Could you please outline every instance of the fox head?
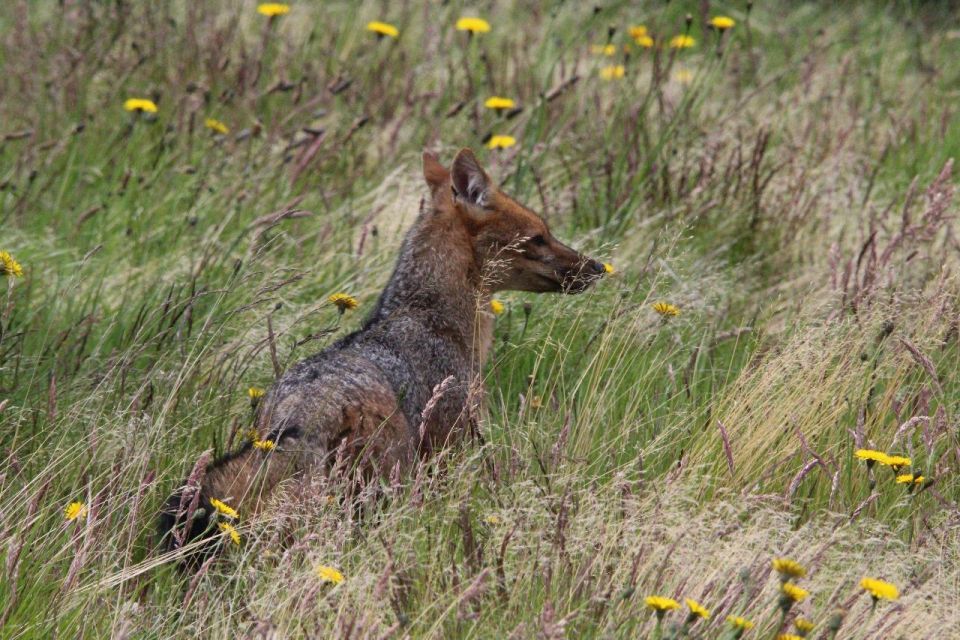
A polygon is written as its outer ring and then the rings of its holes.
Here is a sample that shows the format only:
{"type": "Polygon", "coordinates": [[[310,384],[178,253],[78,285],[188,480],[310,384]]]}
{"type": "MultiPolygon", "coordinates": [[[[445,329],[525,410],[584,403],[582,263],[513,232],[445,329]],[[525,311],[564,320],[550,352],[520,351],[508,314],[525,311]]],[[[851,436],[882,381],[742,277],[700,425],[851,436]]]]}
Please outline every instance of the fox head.
{"type": "Polygon", "coordinates": [[[541,292],[581,293],[605,273],[604,265],[572,249],[555,238],[542,218],[501,191],[491,180],[470,149],[461,149],[449,170],[441,165],[436,156],[428,152],[423,153],[423,173],[432,195],[435,209],[448,215],[464,226],[473,248],[475,261],[482,269],[487,279],[490,292],[509,290],[541,292]]]}

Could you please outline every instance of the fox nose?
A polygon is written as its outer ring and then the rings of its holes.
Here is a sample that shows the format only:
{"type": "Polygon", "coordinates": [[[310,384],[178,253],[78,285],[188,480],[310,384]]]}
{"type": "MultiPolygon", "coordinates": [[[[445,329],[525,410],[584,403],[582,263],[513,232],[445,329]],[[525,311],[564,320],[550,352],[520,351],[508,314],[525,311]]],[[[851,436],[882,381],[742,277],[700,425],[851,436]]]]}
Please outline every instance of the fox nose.
{"type": "Polygon", "coordinates": [[[602,275],[606,272],[606,268],[604,264],[595,260],[590,259],[587,265],[587,270],[595,275],[602,275]]]}

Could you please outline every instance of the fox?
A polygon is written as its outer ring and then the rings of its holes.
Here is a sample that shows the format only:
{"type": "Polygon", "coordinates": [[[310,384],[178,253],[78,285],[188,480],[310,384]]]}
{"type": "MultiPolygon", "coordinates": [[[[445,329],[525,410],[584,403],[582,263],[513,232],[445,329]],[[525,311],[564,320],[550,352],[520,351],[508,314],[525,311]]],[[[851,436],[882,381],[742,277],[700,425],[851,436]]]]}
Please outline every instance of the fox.
{"type": "Polygon", "coordinates": [[[270,445],[256,447],[248,441],[240,449],[194,471],[186,484],[170,496],[161,514],[160,534],[170,552],[200,537],[211,543],[217,538],[211,519],[217,505],[227,505],[245,517],[256,515],[287,480],[334,472],[335,461],[347,460],[364,478],[398,476],[443,448],[458,444],[477,425],[472,405],[482,402],[482,371],[493,342],[494,318],[488,307],[493,295],[501,291],[576,294],[583,292],[606,273],[605,265],[556,240],[542,217],[500,190],[468,147],[458,152],[448,170],[434,153],[422,153],[422,173],[430,195],[421,200],[420,211],[403,240],[392,274],[362,327],[282,373],[257,406],[254,424],[259,437],[270,445]]]}

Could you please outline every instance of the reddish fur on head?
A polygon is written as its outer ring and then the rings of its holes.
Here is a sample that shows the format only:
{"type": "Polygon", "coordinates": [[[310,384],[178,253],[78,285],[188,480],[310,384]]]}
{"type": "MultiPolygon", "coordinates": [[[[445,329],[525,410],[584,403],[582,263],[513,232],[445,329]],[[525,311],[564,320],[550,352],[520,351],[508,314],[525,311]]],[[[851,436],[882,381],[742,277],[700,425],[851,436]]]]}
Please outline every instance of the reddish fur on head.
{"type": "Polygon", "coordinates": [[[470,149],[461,149],[449,170],[442,166],[436,156],[428,152],[423,153],[423,174],[431,193],[435,210],[463,226],[469,238],[476,262],[490,278],[489,291],[514,290],[541,292],[580,293],[605,273],[603,265],[563,244],[552,235],[546,222],[537,214],[500,191],[485,172],[470,149]]]}

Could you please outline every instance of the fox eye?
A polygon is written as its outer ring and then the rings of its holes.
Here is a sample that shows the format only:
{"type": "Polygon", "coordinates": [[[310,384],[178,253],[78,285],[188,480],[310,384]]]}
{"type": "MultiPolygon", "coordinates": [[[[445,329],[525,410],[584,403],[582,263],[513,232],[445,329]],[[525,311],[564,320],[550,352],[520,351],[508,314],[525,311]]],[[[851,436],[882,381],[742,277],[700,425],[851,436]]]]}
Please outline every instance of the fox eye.
{"type": "Polygon", "coordinates": [[[532,237],[529,241],[532,245],[539,246],[543,246],[547,244],[545,237],[541,234],[532,237]]]}

